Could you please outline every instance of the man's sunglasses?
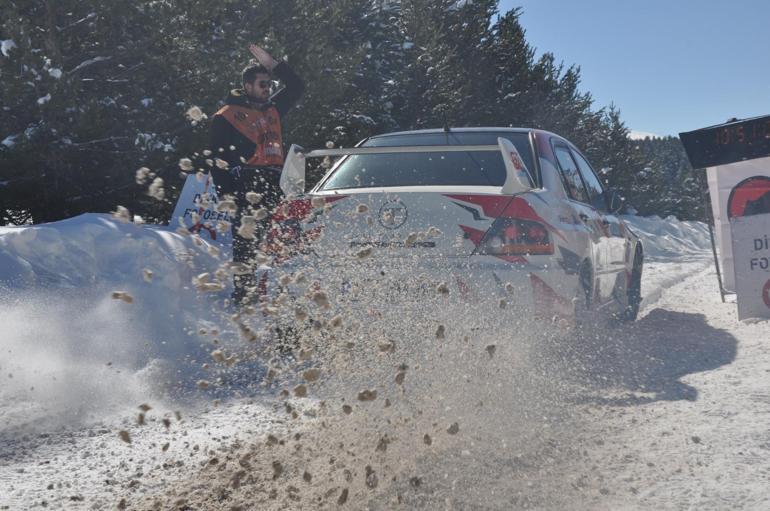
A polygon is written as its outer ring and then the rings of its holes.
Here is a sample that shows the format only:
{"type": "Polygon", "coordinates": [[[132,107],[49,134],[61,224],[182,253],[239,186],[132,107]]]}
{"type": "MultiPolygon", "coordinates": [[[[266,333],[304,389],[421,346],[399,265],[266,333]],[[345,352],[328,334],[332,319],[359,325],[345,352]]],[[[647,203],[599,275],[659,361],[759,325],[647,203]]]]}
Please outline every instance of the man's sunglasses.
{"type": "Polygon", "coordinates": [[[260,80],[256,82],[259,87],[263,89],[265,89],[270,88],[272,84],[272,80],[260,80]]]}

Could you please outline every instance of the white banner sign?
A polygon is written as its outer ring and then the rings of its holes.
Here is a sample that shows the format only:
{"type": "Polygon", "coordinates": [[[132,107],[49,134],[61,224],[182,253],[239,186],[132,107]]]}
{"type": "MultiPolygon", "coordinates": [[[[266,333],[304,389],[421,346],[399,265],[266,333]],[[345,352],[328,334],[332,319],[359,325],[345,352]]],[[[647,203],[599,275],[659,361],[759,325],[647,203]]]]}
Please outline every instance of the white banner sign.
{"type": "Polygon", "coordinates": [[[735,284],[736,288],[739,319],[754,318],[770,318],[770,213],[738,217],[731,220],[732,236],[732,244],[735,266],[735,284]]]}
{"type": "Polygon", "coordinates": [[[198,234],[205,239],[228,245],[232,243],[232,237],[231,228],[223,229],[218,229],[218,224],[225,221],[228,225],[233,222],[227,212],[220,212],[216,211],[218,199],[212,177],[208,175],[199,181],[196,175],[188,175],[175,207],[169,226],[175,230],[182,226],[191,232],[198,234]]]}
{"type": "Polygon", "coordinates": [[[736,292],[735,277],[737,270],[734,263],[733,246],[731,231],[731,219],[763,213],[770,213],[770,157],[766,157],[707,168],[708,182],[715,224],[715,232],[719,259],[722,270],[724,291],[736,292]]]}

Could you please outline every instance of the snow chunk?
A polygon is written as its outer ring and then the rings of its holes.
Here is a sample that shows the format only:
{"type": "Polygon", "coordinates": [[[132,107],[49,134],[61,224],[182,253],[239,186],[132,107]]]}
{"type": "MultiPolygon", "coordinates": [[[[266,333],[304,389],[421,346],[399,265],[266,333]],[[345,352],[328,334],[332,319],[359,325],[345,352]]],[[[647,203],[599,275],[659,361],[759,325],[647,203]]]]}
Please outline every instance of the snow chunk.
{"type": "Polygon", "coordinates": [[[49,75],[56,79],[60,79],[62,77],[63,73],[61,69],[57,68],[52,68],[48,70],[49,75]]]}
{"type": "Polygon", "coordinates": [[[0,41],[0,52],[6,57],[10,57],[10,51],[17,47],[16,43],[10,39],[0,41]]]}
{"type": "Polygon", "coordinates": [[[179,168],[185,171],[191,171],[194,169],[193,162],[188,158],[181,158],[179,161],[179,168]]]}
{"type": "Polygon", "coordinates": [[[37,104],[39,105],[43,105],[47,103],[51,100],[51,96],[50,93],[49,93],[44,96],[37,99],[37,104]]]}
{"type": "Polygon", "coordinates": [[[151,170],[146,167],[142,167],[136,171],[135,176],[135,180],[137,184],[142,185],[146,184],[146,183],[151,176],[151,170]]]}
{"type": "Polygon", "coordinates": [[[151,184],[148,189],[148,195],[158,200],[164,200],[165,196],[164,182],[162,178],[156,177],[151,184]]]}
{"type": "Polygon", "coordinates": [[[203,112],[198,106],[193,106],[187,110],[186,115],[188,119],[194,122],[198,122],[207,118],[207,117],[203,112]]]}

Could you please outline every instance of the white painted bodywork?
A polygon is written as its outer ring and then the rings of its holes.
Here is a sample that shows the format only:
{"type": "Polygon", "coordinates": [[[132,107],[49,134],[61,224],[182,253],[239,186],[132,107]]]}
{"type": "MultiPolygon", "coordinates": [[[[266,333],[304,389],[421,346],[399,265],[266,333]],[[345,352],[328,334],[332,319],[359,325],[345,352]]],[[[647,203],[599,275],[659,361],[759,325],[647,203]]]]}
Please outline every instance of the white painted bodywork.
{"type": "MultiPolygon", "coordinates": [[[[589,206],[568,199],[555,165],[546,155],[537,154],[540,187],[536,189],[534,171],[513,163],[523,161],[514,146],[501,138],[498,146],[437,146],[356,148],[313,151],[298,157],[317,156],[453,150],[501,150],[506,165],[507,177],[503,186],[399,186],[323,190],[323,183],[338,167],[333,167],[324,179],[305,196],[294,201],[301,213],[280,219],[278,223],[292,223],[305,234],[299,253],[282,258],[276,272],[291,273],[310,267],[325,274],[324,280],[342,291],[367,271],[380,267],[382,275],[374,279],[382,292],[395,285],[392,277],[395,272],[403,282],[416,282],[448,285],[450,294],[487,307],[497,306],[501,299],[541,316],[560,317],[574,313],[575,301],[581,297],[580,270],[587,266],[592,284],[592,307],[624,308],[637,239],[616,216],[592,211],[589,206]],[[496,219],[507,215],[536,221],[546,227],[554,248],[553,254],[506,257],[481,254],[479,248],[496,219]]],[[[267,285],[269,296],[276,290],[267,285]]],[[[538,132],[543,137],[556,135],[538,132]]]]}

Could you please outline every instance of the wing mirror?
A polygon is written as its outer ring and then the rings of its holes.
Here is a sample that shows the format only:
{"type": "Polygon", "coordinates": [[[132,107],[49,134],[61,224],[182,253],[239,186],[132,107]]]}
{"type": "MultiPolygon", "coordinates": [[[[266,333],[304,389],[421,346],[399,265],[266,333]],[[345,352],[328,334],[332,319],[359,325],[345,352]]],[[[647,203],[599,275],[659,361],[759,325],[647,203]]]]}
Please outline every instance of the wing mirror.
{"type": "Polygon", "coordinates": [[[625,204],[624,205],[625,199],[615,190],[606,190],[605,194],[610,213],[615,214],[619,212],[624,208],[625,204]]]}

